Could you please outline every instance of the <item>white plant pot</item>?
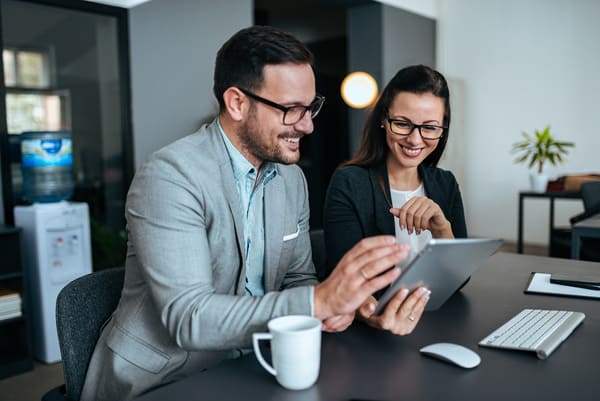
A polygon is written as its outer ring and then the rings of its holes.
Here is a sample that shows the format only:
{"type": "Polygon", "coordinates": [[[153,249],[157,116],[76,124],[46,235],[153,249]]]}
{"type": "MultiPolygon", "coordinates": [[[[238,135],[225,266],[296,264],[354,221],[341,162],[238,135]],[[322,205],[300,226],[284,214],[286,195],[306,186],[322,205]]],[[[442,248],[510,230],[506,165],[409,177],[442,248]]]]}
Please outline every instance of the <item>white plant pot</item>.
{"type": "Polygon", "coordinates": [[[546,192],[546,191],[548,180],[548,176],[543,174],[537,174],[531,173],[530,176],[530,182],[531,190],[535,192],[541,192],[539,193],[546,192]]]}

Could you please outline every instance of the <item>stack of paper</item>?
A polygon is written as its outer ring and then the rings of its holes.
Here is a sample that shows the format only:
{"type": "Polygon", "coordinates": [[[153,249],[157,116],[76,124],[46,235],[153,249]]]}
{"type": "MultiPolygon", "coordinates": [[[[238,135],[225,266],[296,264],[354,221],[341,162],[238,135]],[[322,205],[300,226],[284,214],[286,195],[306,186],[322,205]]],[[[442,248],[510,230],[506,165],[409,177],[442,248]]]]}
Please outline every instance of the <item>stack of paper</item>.
{"type": "Polygon", "coordinates": [[[9,289],[0,289],[0,320],[3,320],[21,316],[21,298],[20,294],[16,291],[9,289]]]}
{"type": "Polygon", "coordinates": [[[528,285],[525,291],[527,293],[534,293],[551,294],[565,296],[569,296],[591,298],[596,298],[600,299],[600,289],[591,289],[576,287],[578,286],[556,284],[551,282],[552,274],[548,273],[534,272],[531,275],[528,285]]]}

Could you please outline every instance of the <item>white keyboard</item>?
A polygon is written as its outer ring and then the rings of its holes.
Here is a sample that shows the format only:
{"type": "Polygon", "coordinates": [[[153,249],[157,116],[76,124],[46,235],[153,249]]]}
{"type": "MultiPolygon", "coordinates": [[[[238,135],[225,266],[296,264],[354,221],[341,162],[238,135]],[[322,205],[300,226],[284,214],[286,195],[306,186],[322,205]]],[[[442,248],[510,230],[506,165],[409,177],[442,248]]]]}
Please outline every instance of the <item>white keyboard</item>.
{"type": "Polygon", "coordinates": [[[529,351],[536,352],[538,359],[546,359],[571,333],[584,319],[585,315],[580,312],[553,310],[531,309],[525,309],[479,342],[480,346],[529,351]]]}

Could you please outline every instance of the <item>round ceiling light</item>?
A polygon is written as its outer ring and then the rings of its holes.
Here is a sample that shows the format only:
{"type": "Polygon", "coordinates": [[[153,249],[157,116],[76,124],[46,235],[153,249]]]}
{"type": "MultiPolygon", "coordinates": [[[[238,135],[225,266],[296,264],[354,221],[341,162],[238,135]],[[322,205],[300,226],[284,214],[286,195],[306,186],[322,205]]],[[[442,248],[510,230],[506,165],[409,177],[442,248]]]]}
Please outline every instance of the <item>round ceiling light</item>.
{"type": "Polygon", "coordinates": [[[345,77],[341,85],[341,94],[344,101],[348,106],[355,108],[364,108],[372,104],[377,96],[378,90],[377,84],[374,78],[369,73],[358,71],[360,72],[353,72],[345,77]]]}

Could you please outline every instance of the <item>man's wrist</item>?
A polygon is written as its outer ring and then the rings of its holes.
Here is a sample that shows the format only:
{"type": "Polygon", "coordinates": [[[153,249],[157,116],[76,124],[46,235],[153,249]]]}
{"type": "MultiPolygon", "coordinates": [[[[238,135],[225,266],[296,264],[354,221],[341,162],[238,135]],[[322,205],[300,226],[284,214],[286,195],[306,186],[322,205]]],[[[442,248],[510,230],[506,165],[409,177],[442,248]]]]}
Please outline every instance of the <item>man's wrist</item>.
{"type": "Polygon", "coordinates": [[[313,316],[318,319],[323,320],[333,315],[329,311],[324,298],[326,289],[323,287],[323,283],[318,284],[314,287],[313,294],[313,316]]]}

